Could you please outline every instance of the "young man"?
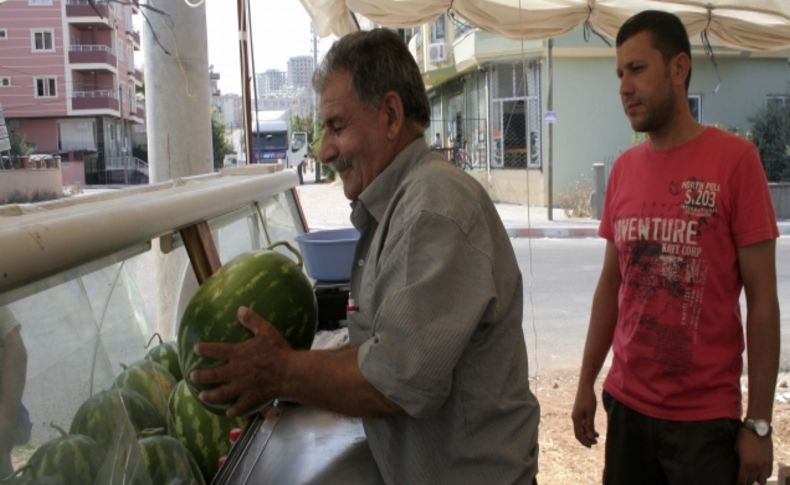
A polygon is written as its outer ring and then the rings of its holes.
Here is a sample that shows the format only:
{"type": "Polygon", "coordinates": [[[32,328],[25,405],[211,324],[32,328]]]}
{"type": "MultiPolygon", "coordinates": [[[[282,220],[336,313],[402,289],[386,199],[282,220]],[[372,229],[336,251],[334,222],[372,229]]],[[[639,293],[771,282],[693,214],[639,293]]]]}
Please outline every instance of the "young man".
{"type": "Polygon", "coordinates": [[[522,326],[522,280],[510,241],[490,198],[477,182],[430,151],[423,134],[429,123],[429,105],[419,70],[403,41],[393,31],[378,29],[346,35],[333,45],[315,77],[314,85],[321,94],[321,118],[324,130],[319,159],[332,165],[353,208],[351,219],[360,232],[350,290],[358,309],[349,314],[350,347],[336,351],[293,352],[270,324],[243,309],[239,318],[257,337],[236,346],[204,344],[197,349],[202,355],[230,362],[226,366],[194,372],[194,382],[226,384],[200,396],[208,402],[237,402],[231,409],[237,413],[277,396],[315,405],[343,414],[362,417],[370,448],[386,484],[532,484],[537,471],[539,405],[529,388],[526,350],[522,326]]]}
{"type": "Polygon", "coordinates": [[[764,484],[772,469],[771,416],[779,357],[779,315],[775,270],[775,242],[778,232],[763,170],[754,145],[729,133],[699,124],[690,114],[686,96],[691,72],[690,48],[687,33],[678,18],[665,12],[647,11],[634,16],[621,27],[617,39],[617,71],[623,108],[635,131],[649,133],[649,140],[621,155],[610,176],[599,234],[607,240],[603,268],[595,294],[576,398],[572,414],[575,436],[588,448],[598,440],[593,420],[596,410],[595,381],[610,347],[614,349],[612,364],[603,386],[608,419],[604,484],[764,484]],[[747,304],[746,335],[749,385],[748,404],[743,423],[740,387],[744,341],[738,296],[743,287],[747,304]]]}

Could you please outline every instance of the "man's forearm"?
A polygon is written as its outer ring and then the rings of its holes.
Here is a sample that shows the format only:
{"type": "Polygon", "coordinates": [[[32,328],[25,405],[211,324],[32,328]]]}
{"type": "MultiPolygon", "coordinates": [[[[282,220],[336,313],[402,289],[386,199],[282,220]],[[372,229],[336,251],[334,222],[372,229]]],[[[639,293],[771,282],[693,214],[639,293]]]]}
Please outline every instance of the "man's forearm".
{"type": "Polygon", "coordinates": [[[4,340],[4,352],[0,370],[2,374],[2,389],[0,389],[0,422],[7,423],[15,423],[19,412],[19,408],[24,390],[26,377],[27,357],[26,350],[17,329],[11,332],[4,340]]]}
{"type": "Polygon", "coordinates": [[[390,401],[365,379],[358,368],[357,357],[358,347],[349,347],[338,350],[294,352],[288,359],[287,368],[287,377],[281,388],[280,397],[324,408],[337,413],[350,416],[371,417],[406,414],[401,408],[390,401]]]}
{"type": "Polygon", "coordinates": [[[780,336],[778,303],[774,298],[773,302],[767,302],[760,305],[756,308],[749,307],[747,315],[747,333],[748,383],[748,399],[747,418],[771,420],[775,389],[779,363],[780,336]]]}

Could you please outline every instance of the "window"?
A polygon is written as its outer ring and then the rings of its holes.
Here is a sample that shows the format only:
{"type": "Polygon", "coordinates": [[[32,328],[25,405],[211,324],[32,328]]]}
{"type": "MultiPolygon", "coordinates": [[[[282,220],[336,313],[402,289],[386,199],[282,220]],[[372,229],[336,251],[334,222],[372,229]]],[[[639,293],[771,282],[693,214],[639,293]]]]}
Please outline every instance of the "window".
{"type": "Polygon", "coordinates": [[[28,5],[35,6],[49,6],[53,5],[53,0],[29,0],[28,5]]]}
{"type": "Polygon", "coordinates": [[[790,95],[767,95],[767,103],[769,106],[773,105],[777,105],[781,107],[790,106],[790,95]]]}
{"type": "Polygon", "coordinates": [[[431,32],[432,40],[434,41],[443,40],[445,37],[445,14],[441,14],[433,24],[432,23],[431,32]]]}
{"type": "Polygon", "coordinates": [[[42,77],[40,78],[35,78],[35,97],[57,97],[56,86],[56,77],[42,77]]]}
{"type": "Polygon", "coordinates": [[[33,52],[50,52],[54,51],[54,34],[52,30],[38,30],[32,32],[33,52]]]}
{"type": "Polygon", "coordinates": [[[11,81],[10,77],[0,77],[0,87],[10,87],[11,85],[11,81]]]}
{"type": "Polygon", "coordinates": [[[702,116],[701,95],[688,95],[688,102],[692,117],[699,122],[702,122],[702,116]]]}
{"type": "Polygon", "coordinates": [[[5,40],[9,37],[8,36],[7,29],[3,28],[0,28],[0,41],[5,40]]]}

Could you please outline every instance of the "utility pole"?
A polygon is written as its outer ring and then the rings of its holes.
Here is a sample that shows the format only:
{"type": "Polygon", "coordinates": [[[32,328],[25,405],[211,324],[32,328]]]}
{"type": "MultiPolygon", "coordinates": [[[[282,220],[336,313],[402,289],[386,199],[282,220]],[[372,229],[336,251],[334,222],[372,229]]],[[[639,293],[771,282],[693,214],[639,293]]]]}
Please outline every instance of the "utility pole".
{"type": "MultiPolygon", "coordinates": [[[[313,109],[312,108],[313,116],[313,138],[315,139],[318,133],[318,97],[315,89],[312,89],[313,109]]],[[[317,59],[317,36],[315,32],[314,24],[311,20],[311,31],[313,47],[314,72],[318,68],[317,59]]],[[[314,161],[314,173],[316,183],[320,182],[320,174],[321,170],[320,163],[316,158],[314,161]]]]}
{"type": "MultiPolygon", "coordinates": [[[[548,212],[548,220],[553,222],[553,144],[554,140],[553,133],[554,120],[550,120],[548,126],[548,140],[549,144],[548,149],[547,174],[548,190],[547,206],[548,212]]],[[[549,38],[548,43],[547,62],[548,74],[547,112],[553,112],[553,39],[549,38]]]]}
{"type": "Polygon", "coordinates": [[[250,164],[254,162],[253,157],[253,148],[252,143],[250,90],[248,61],[247,44],[248,36],[245,0],[237,0],[238,27],[239,39],[240,57],[242,84],[242,98],[245,145],[245,152],[246,164],[250,164]]]}

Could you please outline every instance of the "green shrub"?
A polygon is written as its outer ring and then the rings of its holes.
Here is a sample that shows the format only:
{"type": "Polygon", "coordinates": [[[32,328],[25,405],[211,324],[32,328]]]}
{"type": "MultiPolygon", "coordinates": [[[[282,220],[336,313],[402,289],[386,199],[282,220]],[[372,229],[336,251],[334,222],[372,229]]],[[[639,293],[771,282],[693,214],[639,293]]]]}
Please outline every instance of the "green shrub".
{"type": "Polygon", "coordinates": [[[768,180],[773,182],[790,181],[790,104],[777,102],[769,102],[752,115],[749,120],[752,124],[751,137],[759,152],[768,180]]]}

